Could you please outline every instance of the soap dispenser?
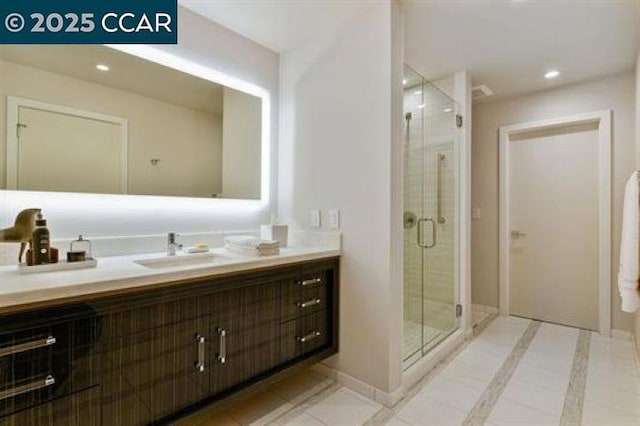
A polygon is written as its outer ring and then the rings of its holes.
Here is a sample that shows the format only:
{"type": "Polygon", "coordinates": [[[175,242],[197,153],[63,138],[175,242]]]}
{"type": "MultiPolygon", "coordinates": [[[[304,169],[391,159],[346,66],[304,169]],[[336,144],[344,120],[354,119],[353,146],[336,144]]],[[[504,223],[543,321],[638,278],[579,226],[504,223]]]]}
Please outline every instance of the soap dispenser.
{"type": "Polygon", "coordinates": [[[38,213],[35,223],[36,226],[32,235],[32,254],[33,258],[32,265],[38,265],[50,263],[50,233],[46,226],[47,222],[43,217],[42,213],[38,213]]]}

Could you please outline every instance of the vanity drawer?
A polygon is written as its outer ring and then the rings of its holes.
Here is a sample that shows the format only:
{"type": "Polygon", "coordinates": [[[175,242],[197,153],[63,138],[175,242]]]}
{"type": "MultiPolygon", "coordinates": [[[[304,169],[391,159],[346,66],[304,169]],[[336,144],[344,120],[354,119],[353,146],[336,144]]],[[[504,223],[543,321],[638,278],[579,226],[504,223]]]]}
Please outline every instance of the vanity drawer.
{"type": "Polygon", "coordinates": [[[315,273],[304,275],[288,281],[282,286],[281,303],[281,309],[282,321],[287,321],[301,315],[305,315],[317,311],[326,309],[327,305],[327,279],[325,271],[320,271],[315,273]]]}
{"type": "Polygon", "coordinates": [[[28,410],[22,410],[12,414],[0,418],[0,426],[98,426],[102,425],[100,415],[101,411],[99,402],[100,398],[100,387],[98,386],[80,392],[35,406],[28,410]]]}
{"type": "Polygon", "coordinates": [[[324,281],[316,285],[306,288],[300,289],[292,286],[295,291],[284,294],[281,300],[281,318],[283,322],[305,315],[319,311],[325,310],[327,306],[327,288],[324,281]]]}
{"type": "Polygon", "coordinates": [[[98,383],[96,359],[94,355],[94,348],[97,337],[97,322],[93,318],[0,334],[0,417],[94,386],[98,383]]]}
{"type": "Polygon", "coordinates": [[[283,362],[289,361],[314,351],[327,345],[329,341],[329,332],[327,311],[320,311],[312,314],[299,317],[297,319],[281,324],[281,357],[283,362]]]}

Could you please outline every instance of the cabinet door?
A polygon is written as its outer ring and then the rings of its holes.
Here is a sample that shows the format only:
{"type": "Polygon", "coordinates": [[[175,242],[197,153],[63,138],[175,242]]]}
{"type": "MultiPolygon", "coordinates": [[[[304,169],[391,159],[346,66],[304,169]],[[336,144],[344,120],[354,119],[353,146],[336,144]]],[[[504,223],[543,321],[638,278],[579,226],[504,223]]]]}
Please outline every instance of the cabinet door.
{"type": "Polygon", "coordinates": [[[101,342],[103,349],[103,424],[108,425],[146,425],[173,413],[206,397],[209,391],[209,375],[195,368],[199,358],[206,361],[206,337],[209,332],[208,314],[202,314],[201,306],[207,303],[199,299],[192,298],[163,303],[142,308],[136,307],[110,314],[103,321],[104,334],[109,337],[101,342]],[[197,335],[205,336],[205,342],[199,342],[197,335]]]}
{"type": "Polygon", "coordinates": [[[45,403],[38,405],[27,410],[20,411],[11,415],[5,416],[0,418],[0,426],[56,426],[60,425],[69,426],[101,426],[100,412],[101,413],[99,402],[100,398],[100,387],[96,387],[45,403]]]}
{"type": "Polygon", "coordinates": [[[211,379],[212,393],[217,393],[228,390],[277,367],[279,360],[279,311],[278,282],[270,282],[215,294],[211,296],[212,304],[211,333],[213,340],[211,379]]]}

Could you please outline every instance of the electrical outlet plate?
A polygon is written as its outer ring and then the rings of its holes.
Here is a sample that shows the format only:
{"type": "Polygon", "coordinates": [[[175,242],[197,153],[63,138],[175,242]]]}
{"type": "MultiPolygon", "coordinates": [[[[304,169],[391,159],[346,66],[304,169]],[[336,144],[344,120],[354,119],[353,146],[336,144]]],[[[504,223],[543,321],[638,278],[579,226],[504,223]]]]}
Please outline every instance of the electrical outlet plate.
{"type": "Polygon", "coordinates": [[[329,220],[329,225],[330,229],[336,230],[340,228],[340,215],[339,210],[331,210],[328,212],[329,220]]]}
{"type": "Polygon", "coordinates": [[[322,227],[321,226],[321,217],[320,210],[316,209],[312,209],[310,212],[310,221],[311,227],[318,228],[322,227]]]}

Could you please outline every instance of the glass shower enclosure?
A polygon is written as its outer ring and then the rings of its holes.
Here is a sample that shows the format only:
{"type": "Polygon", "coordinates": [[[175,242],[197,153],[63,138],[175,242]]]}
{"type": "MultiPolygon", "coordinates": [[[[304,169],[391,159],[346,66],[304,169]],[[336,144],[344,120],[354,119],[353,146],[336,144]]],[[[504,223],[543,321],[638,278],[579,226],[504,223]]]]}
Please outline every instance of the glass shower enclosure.
{"type": "Polygon", "coordinates": [[[405,125],[404,150],[404,182],[403,187],[404,223],[403,344],[403,362],[406,370],[460,327],[458,272],[458,150],[457,105],[448,95],[409,67],[405,65],[403,102],[405,125]]]}

